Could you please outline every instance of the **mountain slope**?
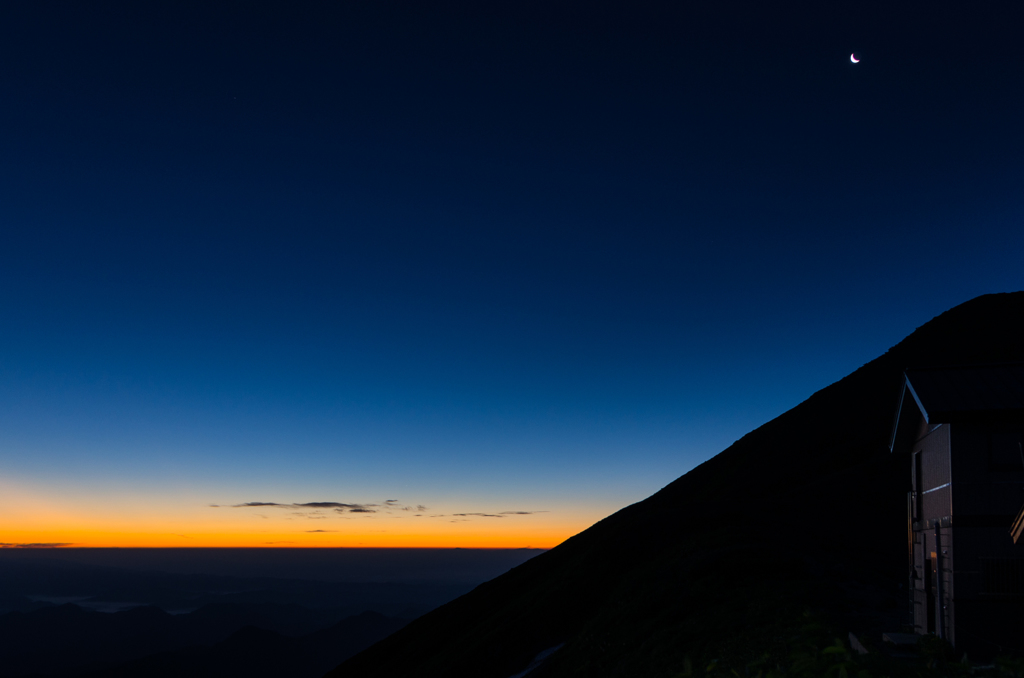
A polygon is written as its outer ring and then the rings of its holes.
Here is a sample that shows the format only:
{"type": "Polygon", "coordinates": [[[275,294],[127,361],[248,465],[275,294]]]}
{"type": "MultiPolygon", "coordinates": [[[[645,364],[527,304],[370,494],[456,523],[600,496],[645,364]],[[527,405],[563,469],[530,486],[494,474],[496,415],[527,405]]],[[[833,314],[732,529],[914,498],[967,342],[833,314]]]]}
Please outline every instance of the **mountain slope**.
{"type": "Polygon", "coordinates": [[[421,618],[327,674],[332,678],[463,676],[505,678],[525,669],[538,652],[565,643],[532,676],[670,676],[681,670],[685,659],[721,658],[738,666],[765,651],[775,652],[800,622],[803,609],[811,608],[830,623],[874,639],[884,629],[899,628],[904,607],[907,464],[886,449],[904,368],[917,366],[1024,360],[1024,292],[978,297],[933,319],[880,357],[753,432],[649,498],[620,511],[546,553],[421,618]]]}

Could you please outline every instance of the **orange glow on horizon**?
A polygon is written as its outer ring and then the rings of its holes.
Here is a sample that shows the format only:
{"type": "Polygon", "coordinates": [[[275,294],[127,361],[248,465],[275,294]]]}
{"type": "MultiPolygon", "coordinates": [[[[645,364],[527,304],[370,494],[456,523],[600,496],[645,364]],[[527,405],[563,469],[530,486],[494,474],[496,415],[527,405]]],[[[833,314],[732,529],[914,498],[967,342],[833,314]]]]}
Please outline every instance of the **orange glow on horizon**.
{"type": "Polygon", "coordinates": [[[0,520],[0,548],[24,545],[44,545],[104,548],[234,547],[375,548],[552,548],[595,522],[582,516],[575,516],[576,520],[557,519],[549,514],[465,520],[393,517],[364,518],[351,520],[251,519],[244,515],[209,514],[202,521],[191,515],[170,518],[165,515],[123,516],[70,516],[59,513],[44,516],[37,513],[31,520],[0,520]]]}
{"type": "Polygon", "coordinates": [[[86,548],[257,548],[278,547],[301,548],[466,548],[482,549],[552,548],[607,515],[597,506],[558,505],[539,510],[510,511],[477,503],[452,505],[439,502],[433,508],[392,506],[385,502],[374,503],[375,511],[340,511],[313,504],[211,504],[186,496],[133,494],[75,497],[20,483],[0,482],[0,549],[31,545],[47,545],[86,548]]]}
{"type": "Polygon", "coordinates": [[[455,548],[494,549],[527,548],[550,549],[574,534],[556,530],[545,530],[502,532],[479,530],[458,535],[438,533],[377,534],[273,533],[250,534],[238,533],[166,534],[143,532],[114,532],[99,530],[66,530],[29,533],[5,530],[0,535],[0,548],[274,548],[455,548]]]}

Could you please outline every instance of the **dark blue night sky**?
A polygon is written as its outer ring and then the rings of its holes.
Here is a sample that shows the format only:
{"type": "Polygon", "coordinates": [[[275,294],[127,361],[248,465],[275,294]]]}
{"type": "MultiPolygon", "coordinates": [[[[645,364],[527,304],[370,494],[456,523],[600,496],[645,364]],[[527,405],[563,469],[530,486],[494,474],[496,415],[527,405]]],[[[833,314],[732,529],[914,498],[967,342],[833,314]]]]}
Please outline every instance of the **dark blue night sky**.
{"type": "MultiPolygon", "coordinates": [[[[933,316],[976,295],[1024,288],[1024,60],[1020,53],[1021,12],[1017,3],[821,3],[767,7],[765,3],[36,2],[8,4],[0,10],[0,519],[0,542],[189,545],[169,535],[225,545],[260,543],[261,519],[208,507],[258,501],[425,505],[418,524],[386,511],[334,527],[321,543],[355,545],[378,520],[377,545],[552,545],[623,505],[643,498],[741,436],[876,356],[933,316]]],[[[270,532],[312,544],[295,522],[270,532]]]]}

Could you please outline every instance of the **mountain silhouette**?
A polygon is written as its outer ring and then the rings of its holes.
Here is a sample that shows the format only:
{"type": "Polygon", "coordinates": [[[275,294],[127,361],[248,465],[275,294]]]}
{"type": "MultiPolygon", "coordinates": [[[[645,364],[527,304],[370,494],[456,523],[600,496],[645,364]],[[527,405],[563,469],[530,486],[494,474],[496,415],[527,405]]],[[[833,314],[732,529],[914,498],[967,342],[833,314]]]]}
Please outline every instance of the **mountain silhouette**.
{"type": "Polygon", "coordinates": [[[318,610],[295,606],[214,604],[188,614],[172,615],[154,606],[142,606],[115,613],[97,612],[71,603],[22,612],[0,615],[0,676],[62,675],[129,676],[175,676],[232,675],[231,671],[218,668],[226,664],[245,668],[248,676],[279,675],[271,669],[288,666],[288,675],[316,678],[345,658],[383,638],[407,622],[368,611],[336,621],[332,610],[318,610]]]}
{"type": "Polygon", "coordinates": [[[134,678],[140,676],[151,678],[220,678],[227,676],[245,676],[249,678],[275,678],[282,675],[297,678],[317,678],[332,666],[401,628],[407,622],[368,611],[345,619],[330,627],[301,637],[286,636],[271,630],[252,626],[242,628],[224,640],[211,646],[191,647],[150,655],[114,668],[89,674],[88,678],[134,678]]]}
{"type": "Polygon", "coordinates": [[[556,648],[529,678],[568,676],[679,676],[687,662],[718,659],[739,667],[756,656],[777,651],[810,615],[842,633],[848,631],[877,644],[883,631],[898,630],[907,617],[907,520],[908,462],[887,449],[904,370],[913,367],[1024,361],[1024,292],[980,296],[934,318],[878,358],[757,429],[647,499],[623,509],[545,553],[424,616],[328,673],[328,678],[440,677],[509,678],[527,670],[536,656],[556,648]]]}
{"type": "MultiPolygon", "coordinates": [[[[207,675],[209,665],[246,667],[245,675],[280,675],[270,669],[286,667],[285,675],[319,677],[342,660],[375,643],[411,619],[466,592],[478,582],[530,557],[536,552],[486,551],[398,553],[376,550],[354,554],[284,550],[274,554],[217,550],[207,554],[158,548],[145,555],[135,550],[0,550],[0,678],[29,678],[34,676],[137,675],[207,675]],[[220,567],[223,563],[252,568],[276,563],[279,573],[348,574],[382,572],[408,580],[378,582],[338,581],[193,573],[186,574],[133,568],[161,562],[220,567]],[[441,573],[478,577],[475,582],[435,579],[441,573]],[[258,637],[266,632],[247,652],[242,641],[258,637]],[[380,618],[356,616],[372,609],[380,618]]],[[[215,675],[232,675],[231,670],[217,671],[215,675]]]]}

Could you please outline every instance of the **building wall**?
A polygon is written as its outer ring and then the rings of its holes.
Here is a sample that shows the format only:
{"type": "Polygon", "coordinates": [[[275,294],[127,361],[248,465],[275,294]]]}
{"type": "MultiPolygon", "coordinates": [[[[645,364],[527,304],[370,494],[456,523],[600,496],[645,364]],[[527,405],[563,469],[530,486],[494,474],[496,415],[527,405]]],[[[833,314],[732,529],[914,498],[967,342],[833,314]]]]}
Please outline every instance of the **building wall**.
{"type": "Polygon", "coordinates": [[[1024,424],[988,422],[923,425],[911,454],[911,514],[913,613],[916,633],[937,633],[941,619],[944,638],[975,655],[990,656],[1024,646],[1024,544],[1014,544],[1008,532],[1014,517],[1024,503],[1024,463],[1018,443],[1024,439],[1024,424]],[[934,522],[938,521],[941,546],[936,548],[934,522]],[[942,599],[938,600],[938,581],[941,577],[942,599]]]}
{"type": "Polygon", "coordinates": [[[950,425],[929,426],[925,424],[912,450],[911,459],[912,493],[911,510],[913,568],[913,599],[915,631],[922,634],[938,632],[941,625],[947,639],[954,643],[953,612],[951,603],[953,599],[952,562],[954,553],[950,523],[952,501],[951,486],[950,425]],[[939,521],[941,548],[936,548],[934,521],[939,521]],[[937,599],[940,577],[943,591],[942,600],[937,599]]]}
{"type": "Polygon", "coordinates": [[[1009,532],[1014,517],[1024,503],[1024,464],[1018,444],[1024,437],[1024,427],[1018,424],[989,422],[985,423],[957,423],[952,425],[950,438],[952,470],[952,540],[957,550],[952,575],[956,585],[955,604],[955,634],[958,646],[983,655],[1000,654],[1024,643],[1024,544],[1014,544],[1009,532]]]}
{"type": "Polygon", "coordinates": [[[951,445],[955,452],[951,459],[955,486],[954,510],[957,516],[989,516],[1001,524],[1008,515],[1007,530],[1024,502],[1024,460],[1018,445],[1024,433],[1019,425],[1003,423],[978,424],[958,423],[952,427],[951,445]]]}

